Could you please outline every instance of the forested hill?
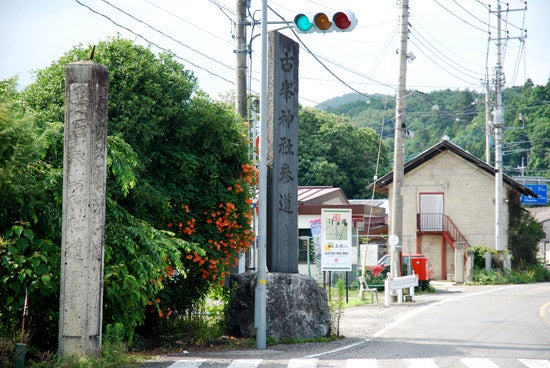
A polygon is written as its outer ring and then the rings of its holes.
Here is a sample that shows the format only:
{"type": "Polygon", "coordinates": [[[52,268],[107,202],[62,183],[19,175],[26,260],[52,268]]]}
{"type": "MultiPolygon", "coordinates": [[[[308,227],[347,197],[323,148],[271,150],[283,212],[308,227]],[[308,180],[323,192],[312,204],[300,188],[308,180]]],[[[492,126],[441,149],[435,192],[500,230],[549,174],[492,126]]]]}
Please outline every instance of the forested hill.
{"type": "MultiPolygon", "coordinates": [[[[406,140],[406,159],[409,159],[437,143],[446,135],[453,142],[481,159],[485,159],[485,95],[469,90],[447,90],[429,92],[409,91],[406,102],[406,114],[407,128],[411,133],[406,140]]],[[[503,153],[505,173],[512,176],[521,175],[521,166],[525,167],[523,174],[527,176],[543,176],[550,179],[550,81],[544,86],[536,86],[529,80],[521,87],[512,87],[504,90],[505,122],[503,153]]],[[[371,127],[379,134],[383,129],[383,139],[391,150],[393,146],[394,116],[395,101],[393,96],[375,95],[367,97],[357,94],[350,94],[322,102],[317,108],[339,115],[347,116],[356,127],[371,127]]],[[[494,153],[491,149],[491,164],[494,165],[494,153]]]]}

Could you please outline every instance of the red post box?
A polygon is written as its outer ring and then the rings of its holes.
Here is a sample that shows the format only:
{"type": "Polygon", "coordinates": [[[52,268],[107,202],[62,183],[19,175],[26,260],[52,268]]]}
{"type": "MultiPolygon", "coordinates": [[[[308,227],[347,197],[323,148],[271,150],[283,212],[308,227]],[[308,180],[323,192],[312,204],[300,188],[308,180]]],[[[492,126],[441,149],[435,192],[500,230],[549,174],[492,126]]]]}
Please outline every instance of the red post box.
{"type": "Polygon", "coordinates": [[[429,280],[429,274],[427,258],[423,257],[418,257],[420,258],[413,258],[411,259],[412,263],[412,267],[414,274],[418,275],[418,280],[421,281],[425,281],[429,280]]]}

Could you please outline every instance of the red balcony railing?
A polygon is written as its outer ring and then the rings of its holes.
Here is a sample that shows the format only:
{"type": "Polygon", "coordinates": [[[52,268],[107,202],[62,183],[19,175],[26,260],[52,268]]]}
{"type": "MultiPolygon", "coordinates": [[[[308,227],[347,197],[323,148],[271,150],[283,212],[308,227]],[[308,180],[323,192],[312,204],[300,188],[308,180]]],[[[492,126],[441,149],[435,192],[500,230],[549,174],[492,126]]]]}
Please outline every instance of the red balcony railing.
{"type": "Polygon", "coordinates": [[[421,213],[417,215],[417,227],[418,231],[423,232],[446,232],[453,242],[460,242],[464,243],[469,248],[469,243],[461,232],[458,228],[450,218],[450,217],[441,213],[421,213]]]}

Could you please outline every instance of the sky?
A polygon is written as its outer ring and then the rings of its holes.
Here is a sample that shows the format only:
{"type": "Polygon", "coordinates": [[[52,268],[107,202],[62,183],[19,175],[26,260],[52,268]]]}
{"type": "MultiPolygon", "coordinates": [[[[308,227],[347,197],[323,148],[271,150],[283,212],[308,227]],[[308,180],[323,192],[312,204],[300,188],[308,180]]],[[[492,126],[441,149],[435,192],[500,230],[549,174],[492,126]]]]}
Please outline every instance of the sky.
{"type": "MultiPolygon", "coordinates": [[[[89,46],[118,35],[150,48],[154,52],[170,50],[178,61],[197,75],[200,88],[216,99],[235,89],[235,58],[234,25],[236,0],[0,0],[0,79],[18,76],[20,89],[33,81],[34,71],[47,67],[75,45],[89,46]]],[[[395,94],[398,77],[399,17],[400,13],[399,0],[268,0],[268,29],[276,29],[300,43],[300,104],[312,106],[331,98],[354,92],[365,94],[381,93],[389,95],[395,94]],[[352,32],[297,34],[280,22],[293,20],[296,14],[304,12],[352,10],[359,23],[352,32]]],[[[409,0],[410,9],[408,50],[413,56],[407,66],[407,88],[423,91],[468,89],[483,92],[486,71],[492,81],[497,58],[497,0],[409,0]]],[[[502,11],[502,36],[509,36],[502,43],[502,57],[507,86],[522,85],[528,77],[537,85],[545,85],[550,75],[550,21],[550,0],[529,0],[525,11],[525,1],[507,0],[509,11],[502,11]]],[[[261,0],[250,0],[250,14],[256,25],[248,27],[248,37],[252,38],[249,64],[251,93],[260,92],[261,40],[260,36],[261,0]]],[[[502,9],[507,10],[506,2],[501,1],[502,9]]]]}

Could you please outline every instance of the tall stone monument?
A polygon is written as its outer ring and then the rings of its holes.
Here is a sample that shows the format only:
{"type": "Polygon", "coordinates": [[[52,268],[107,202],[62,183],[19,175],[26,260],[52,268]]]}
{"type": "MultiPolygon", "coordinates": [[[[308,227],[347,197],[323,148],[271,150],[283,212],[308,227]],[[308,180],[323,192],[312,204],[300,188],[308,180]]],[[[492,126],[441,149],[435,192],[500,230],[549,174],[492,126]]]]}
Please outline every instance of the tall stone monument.
{"type": "Polygon", "coordinates": [[[107,101],[109,84],[107,67],[88,60],[69,64],[66,68],[65,105],[63,209],[62,228],[60,309],[59,330],[59,354],[63,356],[69,354],[93,355],[99,352],[101,347],[103,275],[104,267],[104,254],[106,173],[107,101]]]}
{"type": "Polygon", "coordinates": [[[268,109],[267,156],[268,177],[267,182],[267,221],[268,225],[266,234],[267,256],[267,267],[270,272],[298,273],[298,211],[297,207],[298,155],[298,83],[299,49],[298,43],[276,31],[271,31],[269,35],[268,109]]]}

